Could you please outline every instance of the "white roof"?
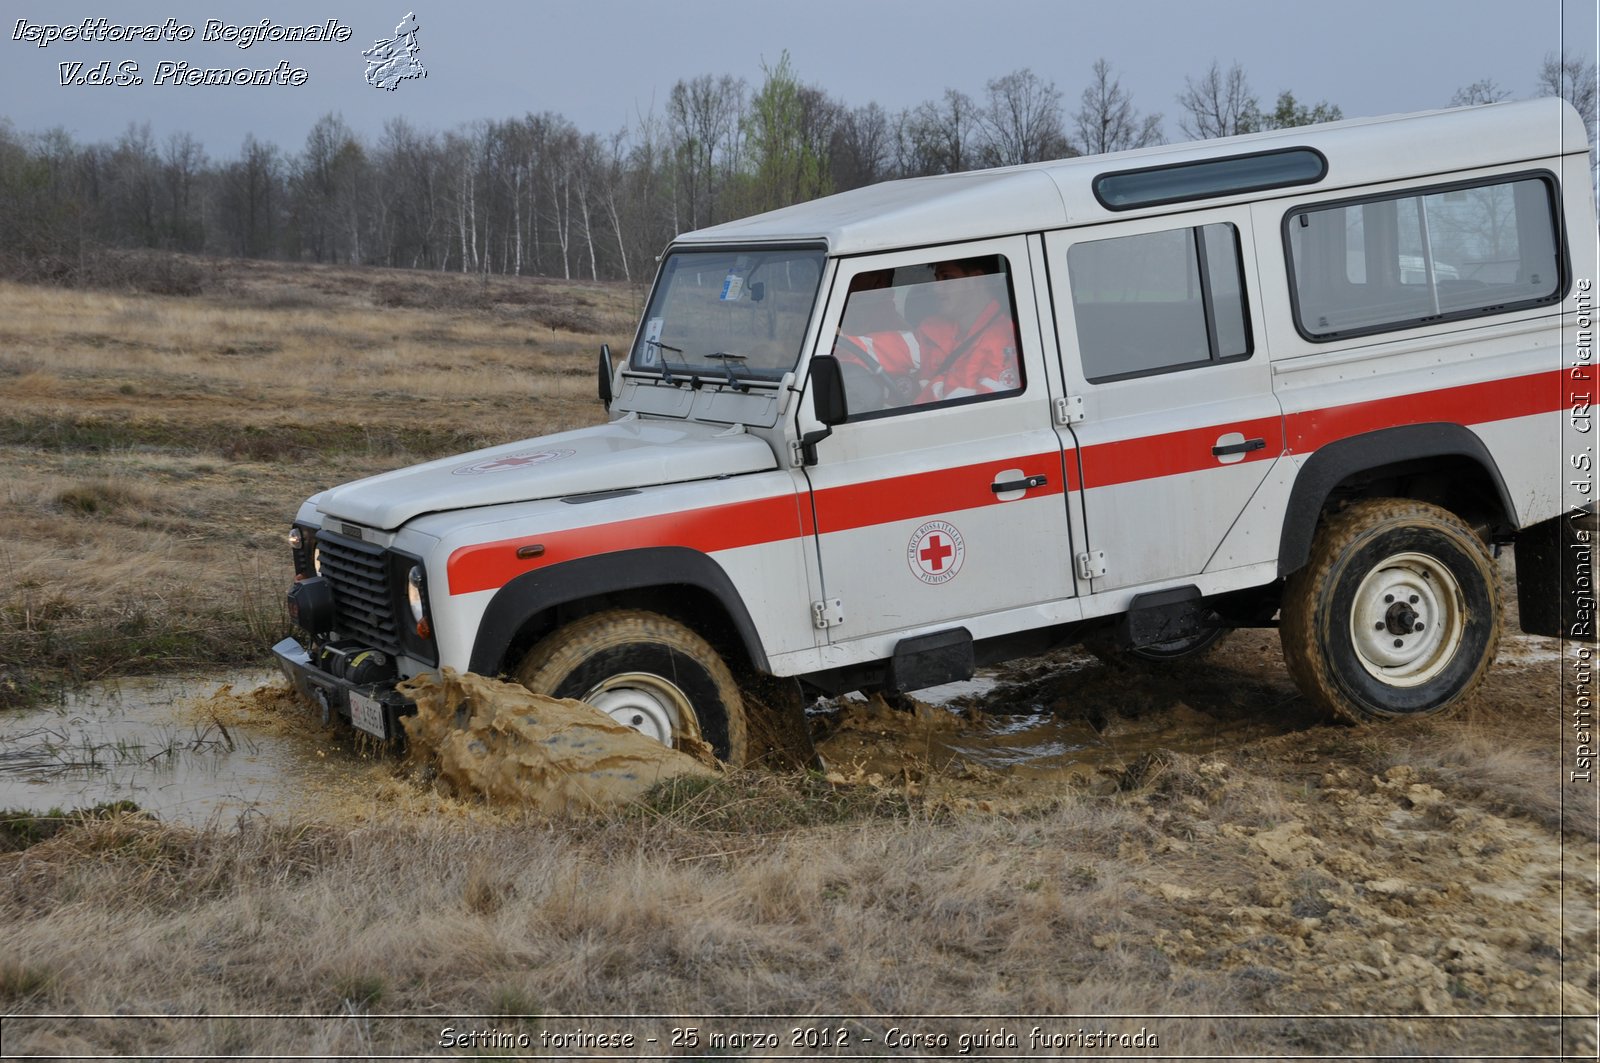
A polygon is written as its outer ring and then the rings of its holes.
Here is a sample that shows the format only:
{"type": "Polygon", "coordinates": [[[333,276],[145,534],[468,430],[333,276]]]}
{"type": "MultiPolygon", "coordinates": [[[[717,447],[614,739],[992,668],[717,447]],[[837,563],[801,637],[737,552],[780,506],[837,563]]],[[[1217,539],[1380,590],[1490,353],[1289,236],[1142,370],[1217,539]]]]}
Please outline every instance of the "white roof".
{"type": "MultiPolygon", "coordinates": [[[[885,182],[699,230],[679,237],[678,243],[826,240],[831,254],[852,254],[1026,232],[1168,211],[1160,206],[1110,212],[1093,197],[1092,178],[1107,172],[1198,161],[1236,154],[1300,146],[1315,148],[1328,159],[1328,174],[1313,186],[1300,186],[1272,194],[1289,195],[1506,163],[1529,162],[1588,150],[1586,127],[1571,105],[1553,97],[1520,102],[1352,120],[1013,167],[885,182]]],[[[1207,205],[1260,198],[1260,192],[1206,199],[1207,205]]]]}

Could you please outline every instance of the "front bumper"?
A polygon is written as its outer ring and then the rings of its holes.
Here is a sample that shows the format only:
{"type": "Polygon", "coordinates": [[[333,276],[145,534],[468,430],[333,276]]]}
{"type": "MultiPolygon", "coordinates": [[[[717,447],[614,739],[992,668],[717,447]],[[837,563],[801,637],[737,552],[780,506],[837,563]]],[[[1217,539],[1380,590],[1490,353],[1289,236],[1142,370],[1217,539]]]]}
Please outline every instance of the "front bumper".
{"type": "Polygon", "coordinates": [[[321,709],[324,723],[332,723],[337,716],[381,741],[404,737],[399,718],[416,712],[415,704],[396,691],[393,683],[358,684],[318,668],[304,647],[295,638],[286,638],[271,648],[278,666],[299,693],[321,709]],[[353,714],[352,694],[359,706],[353,714]]]}

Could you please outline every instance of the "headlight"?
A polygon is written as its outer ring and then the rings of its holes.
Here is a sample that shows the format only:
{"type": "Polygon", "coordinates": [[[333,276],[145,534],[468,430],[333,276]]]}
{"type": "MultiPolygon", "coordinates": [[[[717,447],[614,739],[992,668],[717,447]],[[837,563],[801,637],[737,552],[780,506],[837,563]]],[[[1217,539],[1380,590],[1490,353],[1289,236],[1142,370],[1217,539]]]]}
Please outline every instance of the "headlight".
{"type": "Polygon", "coordinates": [[[292,550],[298,551],[303,548],[304,542],[304,535],[302,529],[298,526],[292,526],[288,533],[288,542],[292,550]]]}
{"type": "Polygon", "coordinates": [[[421,566],[413,566],[408,573],[407,582],[407,600],[414,620],[419,626],[425,622],[427,610],[424,582],[424,573],[421,566]]]}

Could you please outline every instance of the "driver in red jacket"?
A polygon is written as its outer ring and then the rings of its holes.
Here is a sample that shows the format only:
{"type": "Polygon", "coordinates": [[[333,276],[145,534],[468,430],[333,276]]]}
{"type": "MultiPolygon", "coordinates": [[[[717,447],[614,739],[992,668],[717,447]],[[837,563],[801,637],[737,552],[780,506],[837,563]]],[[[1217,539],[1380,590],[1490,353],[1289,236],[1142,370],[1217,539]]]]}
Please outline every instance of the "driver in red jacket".
{"type": "Polygon", "coordinates": [[[866,368],[875,383],[849,388],[851,409],[868,410],[929,403],[1019,388],[1017,345],[1004,274],[993,273],[994,255],[940,262],[933,266],[935,284],[920,287],[933,296],[935,308],[913,328],[902,320],[887,297],[891,271],[862,272],[853,280],[838,347],[840,359],[866,368]]]}
{"type": "Polygon", "coordinates": [[[938,357],[925,359],[922,395],[918,401],[929,402],[1018,389],[1020,385],[1017,355],[1018,346],[1004,275],[991,273],[993,256],[938,262],[934,267],[939,312],[919,324],[919,330],[938,357]]]}

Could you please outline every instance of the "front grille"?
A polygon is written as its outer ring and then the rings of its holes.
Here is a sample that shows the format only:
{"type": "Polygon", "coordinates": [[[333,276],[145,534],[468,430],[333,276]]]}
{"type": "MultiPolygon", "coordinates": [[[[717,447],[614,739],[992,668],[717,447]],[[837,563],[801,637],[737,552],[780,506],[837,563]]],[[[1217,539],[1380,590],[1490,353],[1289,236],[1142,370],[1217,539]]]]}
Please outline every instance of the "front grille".
{"type": "Polygon", "coordinates": [[[388,566],[385,552],[380,548],[325,531],[316,538],[321,560],[321,574],[331,587],[336,604],[337,630],[342,636],[358,639],[374,648],[393,654],[400,653],[399,629],[393,604],[395,599],[388,584],[388,566]]]}

